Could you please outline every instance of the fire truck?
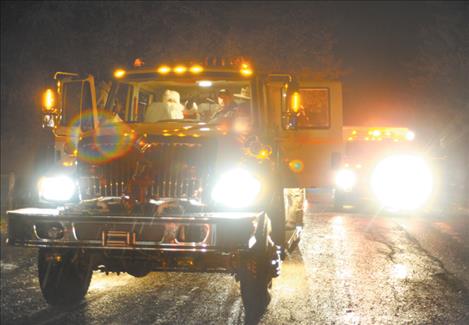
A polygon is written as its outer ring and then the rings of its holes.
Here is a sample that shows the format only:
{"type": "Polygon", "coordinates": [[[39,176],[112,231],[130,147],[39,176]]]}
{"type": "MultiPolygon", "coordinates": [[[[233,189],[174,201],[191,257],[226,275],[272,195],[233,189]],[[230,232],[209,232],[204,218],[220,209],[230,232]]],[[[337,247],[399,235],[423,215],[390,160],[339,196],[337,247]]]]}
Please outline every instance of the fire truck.
{"type": "Polygon", "coordinates": [[[336,173],[334,203],[336,208],[367,208],[391,210],[397,212],[404,211],[409,212],[428,206],[434,193],[437,177],[431,158],[419,146],[415,141],[415,132],[405,127],[378,127],[347,126],[343,128],[344,156],[342,168],[336,173]]]}
{"type": "Polygon", "coordinates": [[[166,64],[116,69],[112,81],[97,90],[93,76],[59,72],[54,77],[55,88],[44,92],[43,125],[55,135],[56,165],[37,182],[41,206],[8,211],[8,244],[17,246],[38,248],[39,283],[45,300],[52,305],[74,304],[84,299],[94,271],[125,272],[140,278],[154,271],[231,273],[239,281],[246,317],[256,317],[269,304],[272,279],[279,275],[281,261],[300,239],[303,220],[297,220],[294,228],[286,227],[287,189],[332,186],[335,173],[340,164],[342,145],[342,98],[340,81],[299,82],[290,74],[271,74],[258,72],[248,63],[241,61],[223,64],[214,61],[204,64],[166,64]]]}

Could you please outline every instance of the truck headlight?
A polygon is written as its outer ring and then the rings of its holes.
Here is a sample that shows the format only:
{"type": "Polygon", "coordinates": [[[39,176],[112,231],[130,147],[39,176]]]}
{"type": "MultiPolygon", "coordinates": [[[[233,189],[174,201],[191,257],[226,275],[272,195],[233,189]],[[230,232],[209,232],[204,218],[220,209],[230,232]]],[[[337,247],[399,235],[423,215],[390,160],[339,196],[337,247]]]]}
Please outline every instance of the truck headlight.
{"type": "Polygon", "coordinates": [[[74,195],[76,190],[76,186],[72,178],[62,175],[61,176],[47,177],[43,177],[39,180],[38,184],[39,196],[44,199],[48,201],[59,201],[64,202],[70,200],[74,195]]]}
{"type": "Polygon", "coordinates": [[[357,176],[355,172],[353,170],[347,169],[341,169],[336,175],[335,182],[338,189],[345,191],[349,191],[352,190],[355,185],[357,180],[357,176]]]}
{"type": "Polygon", "coordinates": [[[261,186],[260,182],[246,170],[242,169],[234,169],[222,175],[214,187],[212,193],[213,200],[228,207],[235,208],[243,208],[252,205],[255,201],[260,192],[261,186]]]}
{"type": "Polygon", "coordinates": [[[415,209],[423,205],[430,197],[432,190],[432,183],[433,183],[431,170],[427,164],[422,158],[414,156],[402,155],[404,156],[392,156],[385,159],[379,163],[373,172],[371,180],[372,190],[383,206],[398,210],[410,210],[415,209]]]}

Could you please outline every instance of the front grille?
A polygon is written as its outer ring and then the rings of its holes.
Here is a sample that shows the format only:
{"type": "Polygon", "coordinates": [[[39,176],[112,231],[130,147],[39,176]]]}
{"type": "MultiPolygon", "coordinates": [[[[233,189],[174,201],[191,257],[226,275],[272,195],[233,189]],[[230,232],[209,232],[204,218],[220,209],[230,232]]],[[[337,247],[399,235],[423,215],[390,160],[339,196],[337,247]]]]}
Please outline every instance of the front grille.
{"type": "Polygon", "coordinates": [[[214,155],[211,146],[194,143],[155,142],[144,154],[134,149],[125,156],[103,165],[95,166],[96,170],[92,172],[95,176],[90,177],[86,174],[82,181],[82,197],[87,198],[99,196],[119,196],[129,194],[131,190],[129,184],[133,183],[134,189],[144,187],[146,191],[145,195],[158,198],[168,197],[175,198],[189,198],[202,199],[205,186],[213,164],[214,155]]]}
{"type": "Polygon", "coordinates": [[[131,225],[114,223],[110,225],[93,223],[77,222],[74,226],[75,233],[78,240],[101,240],[103,232],[108,231],[117,231],[126,232],[130,234],[135,234],[137,241],[148,241],[157,242],[161,241],[164,235],[164,225],[149,225],[137,224],[131,225]]]}

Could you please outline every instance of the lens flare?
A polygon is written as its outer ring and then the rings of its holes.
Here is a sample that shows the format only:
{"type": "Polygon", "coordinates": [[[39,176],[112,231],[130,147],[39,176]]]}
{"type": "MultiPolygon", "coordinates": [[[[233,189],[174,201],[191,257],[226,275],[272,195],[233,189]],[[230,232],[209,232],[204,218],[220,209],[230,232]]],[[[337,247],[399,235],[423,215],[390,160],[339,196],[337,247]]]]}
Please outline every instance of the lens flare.
{"type": "Polygon", "coordinates": [[[373,191],[384,207],[391,208],[397,210],[411,210],[416,209],[424,205],[431,196],[433,183],[431,169],[424,159],[416,156],[411,156],[403,155],[401,156],[392,156],[385,159],[379,163],[373,172],[371,182],[373,191]]]}
{"type": "Polygon", "coordinates": [[[93,120],[93,115],[91,111],[86,111],[80,116],[75,117],[70,124],[73,133],[69,136],[68,145],[73,147],[77,152],[78,159],[84,161],[95,164],[102,164],[120,157],[124,155],[131,149],[135,139],[135,135],[132,129],[126,124],[122,122],[116,122],[114,116],[107,112],[99,112],[98,117],[100,128],[94,132],[80,134],[80,126],[93,120]],[[80,145],[76,149],[76,141],[72,140],[80,138],[80,145]]]}

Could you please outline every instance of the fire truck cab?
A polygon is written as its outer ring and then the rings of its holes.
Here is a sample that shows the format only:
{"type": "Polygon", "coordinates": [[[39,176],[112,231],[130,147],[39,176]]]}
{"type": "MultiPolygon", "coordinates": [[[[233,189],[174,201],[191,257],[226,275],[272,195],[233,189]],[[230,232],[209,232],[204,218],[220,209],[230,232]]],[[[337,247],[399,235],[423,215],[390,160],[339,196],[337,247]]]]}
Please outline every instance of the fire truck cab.
{"type": "Polygon", "coordinates": [[[39,196],[50,207],[21,209],[8,212],[8,241],[10,245],[39,248],[39,279],[43,296],[49,304],[70,304],[78,302],[85,296],[94,270],[109,272],[124,272],[139,277],[154,271],[217,272],[233,273],[239,282],[247,318],[257,317],[270,301],[269,291],[273,277],[279,276],[281,257],[299,241],[303,220],[294,219],[295,227],[286,228],[289,208],[288,189],[332,186],[335,173],[340,164],[342,145],[342,98],[340,82],[316,82],[300,83],[290,74],[266,74],[256,71],[246,62],[222,66],[192,64],[163,65],[116,70],[112,82],[105,85],[97,94],[93,77],[62,73],[56,73],[57,89],[45,92],[43,112],[44,123],[56,136],[57,164],[38,182],[39,196]]]}

